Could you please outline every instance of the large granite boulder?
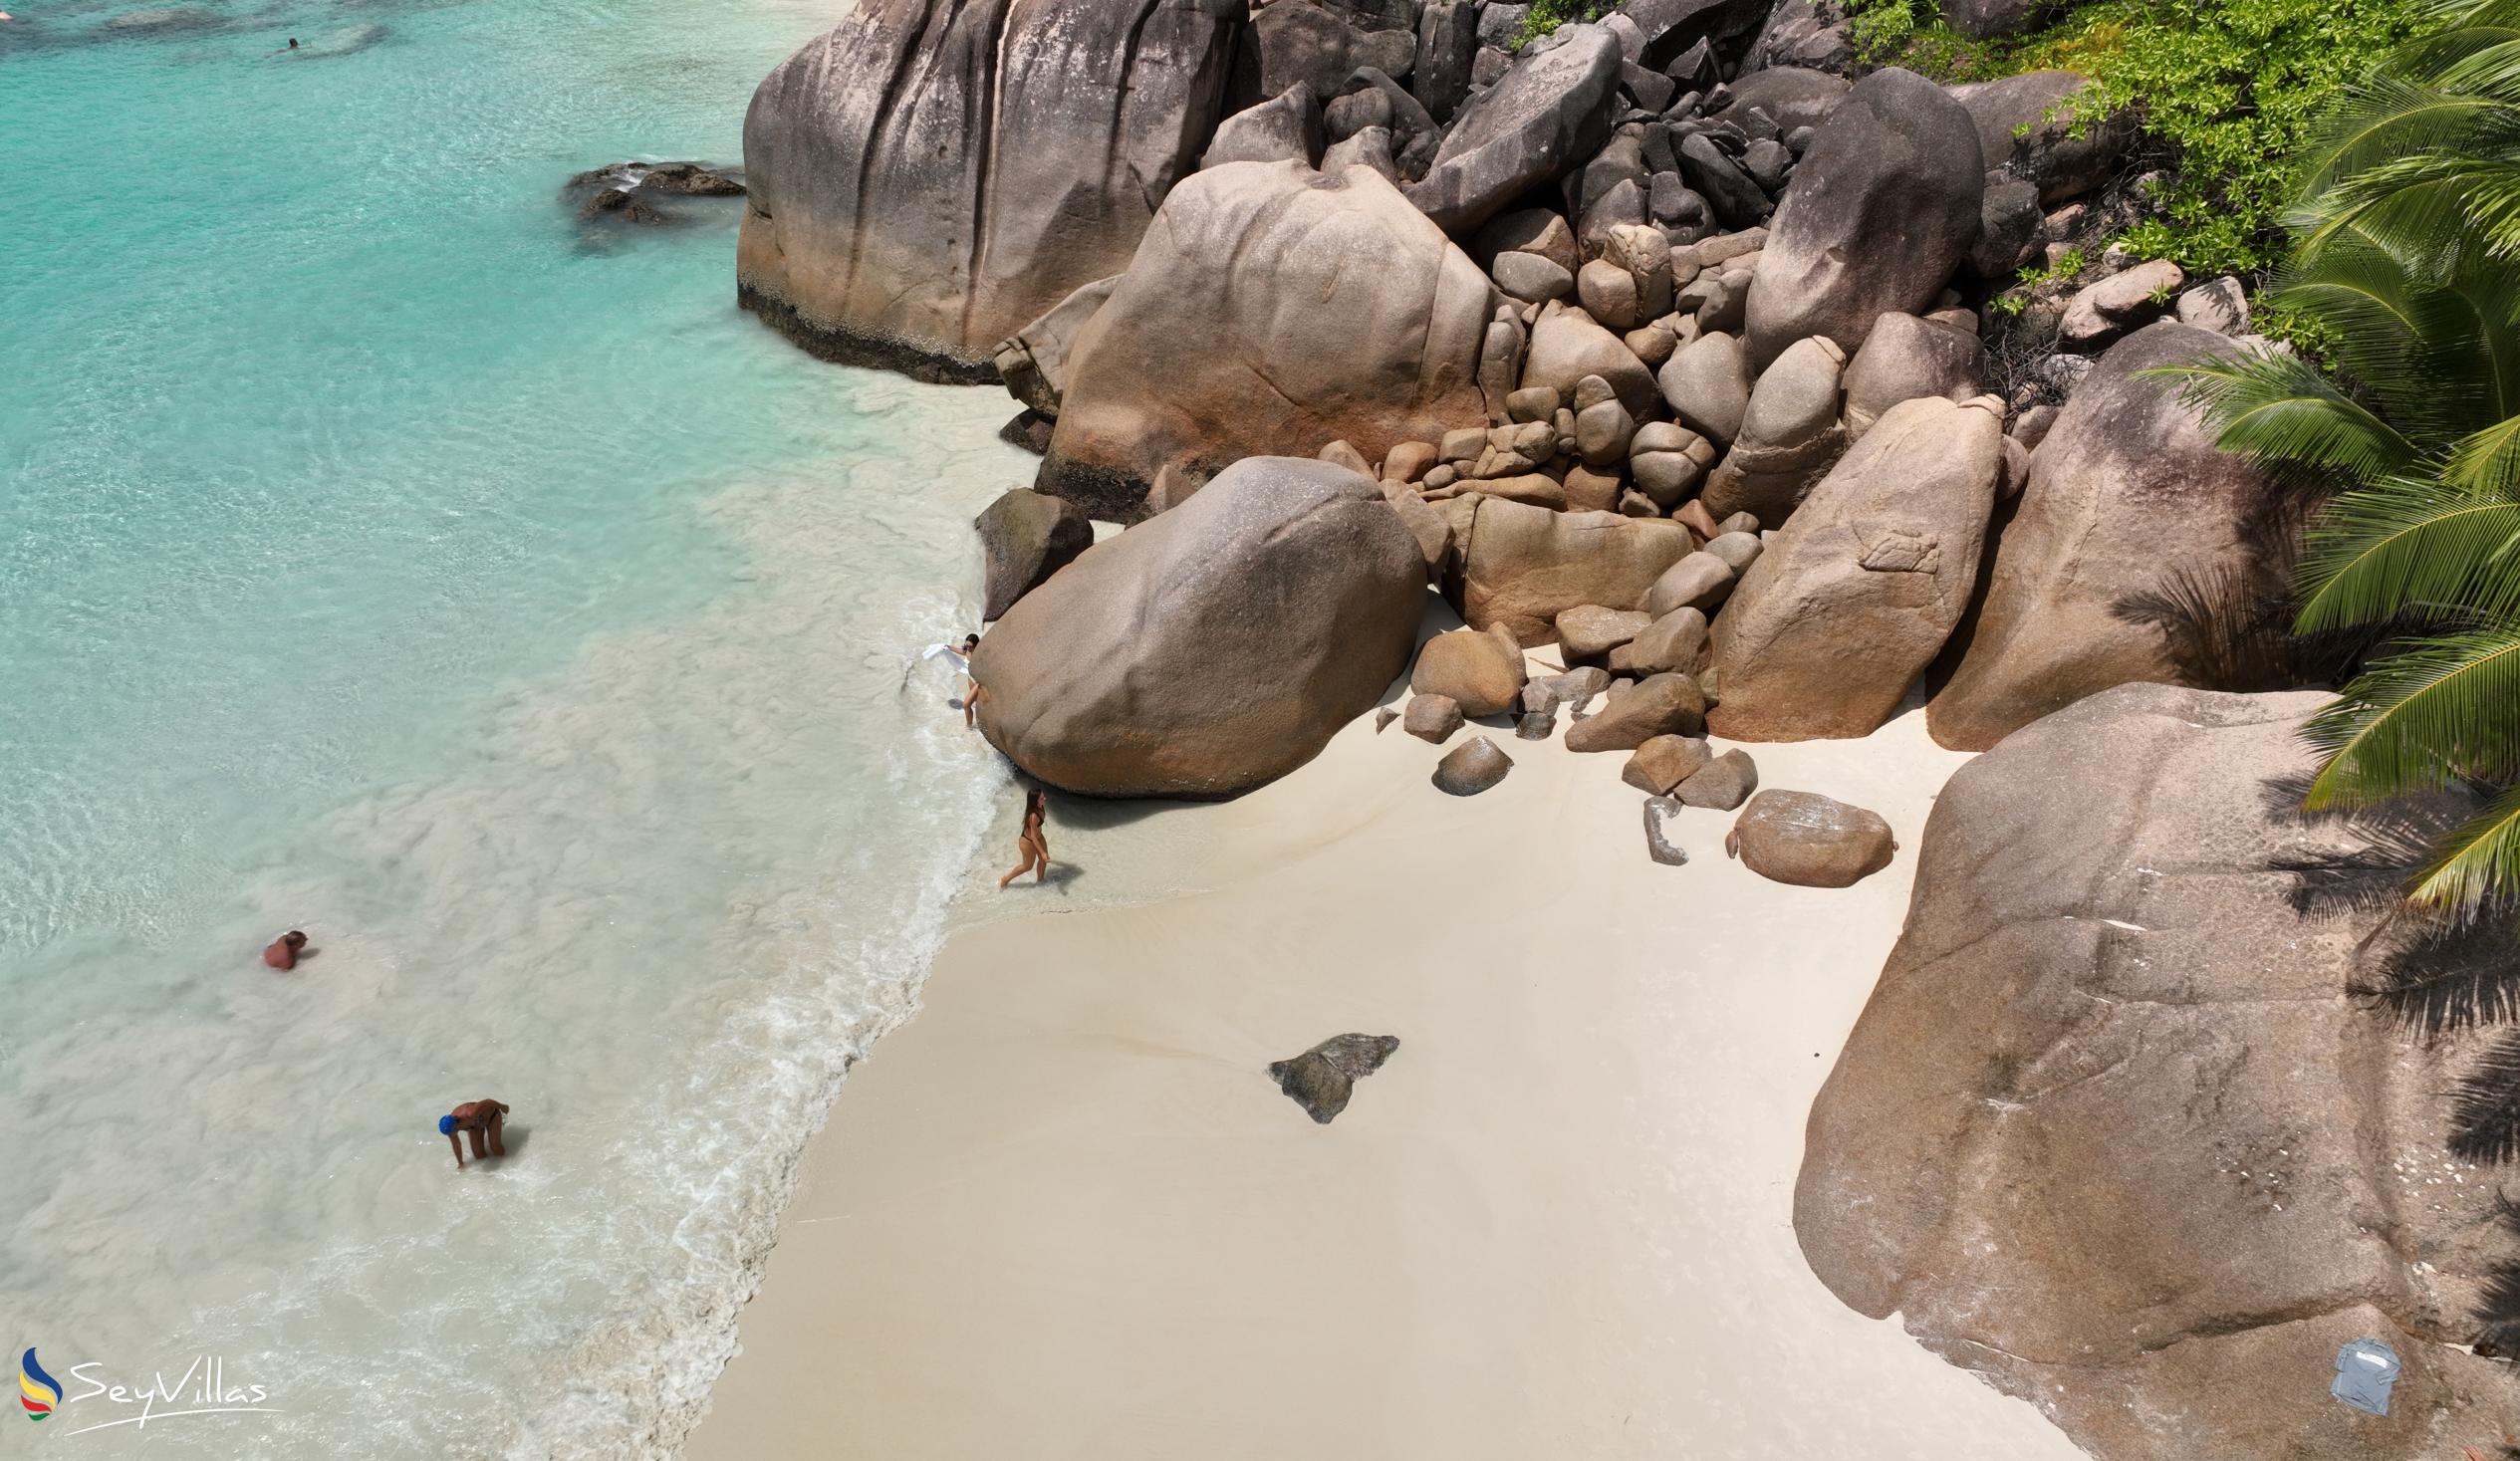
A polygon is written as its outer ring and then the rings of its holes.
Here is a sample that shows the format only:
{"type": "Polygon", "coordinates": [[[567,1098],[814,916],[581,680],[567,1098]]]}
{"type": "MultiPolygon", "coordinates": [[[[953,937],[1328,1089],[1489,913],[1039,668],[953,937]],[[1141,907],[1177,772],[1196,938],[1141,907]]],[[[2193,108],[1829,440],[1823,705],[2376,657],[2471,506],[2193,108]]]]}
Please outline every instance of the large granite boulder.
{"type": "Polygon", "coordinates": [[[1902,401],[1929,395],[1960,402],[1977,394],[1984,351],[1975,333],[1937,320],[1889,313],[1881,317],[1844,372],[1844,422],[1850,438],[1860,438],[1884,414],[1902,401]]]}
{"type": "Polygon", "coordinates": [[[1326,143],[1322,103],[1308,85],[1292,84],[1271,99],[1234,114],[1221,122],[1200,157],[1202,169],[1236,161],[1299,161],[1309,166],[1320,162],[1326,143]]]}
{"type": "Polygon", "coordinates": [[[1448,123],[1467,96],[1476,48],[1476,7],[1472,0],[1432,0],[1422,8],[1410,91],[1437,123],[1448,123]]]}
{"type": "Polygon", "coordinates": [[[1569,310],[1554,302],[1543,308],[1532,329],[1520,379],[1523,388],[1544,387],[1555,391],[1562,402],[1574,403],[1581,383],[1587,376],[1598,376],[1609,385],[1632,419],[1644,419],[1658,399],[1656,378],[1619,337],[1581,311],[1569,310]]]}
{"type": "Polygon", "coordinates": [[[1555,46],[1524,55],[1497,82],[1462,105],[1423,179],[1409,186],[1408,198],[1447,232],[1465,236],[1536,186],[1549,182],[1596,154],[1607,141],[1617,105],[1622,56],[1618,43],[1600,27],[1579,24],[1561,28],[1555,46]]]}
{"type": "Polygon", "coordinates": [[[2299,734],[2319,694],[2238,695],[2131,684],[2094,696],[2021,731],[1950,778],[1926,823],[1905,929],[1811,1113],[1794,1226],[1815,1274],[1855,1310],[1900,1321],[1925,1346],[2044,1411],[2097,1461],[2410,1461],[2504,1454],[2497,1438],[2520,1428],[2520,1378],[2457,1344],[2520,1339],[2520,1234],[2504,1196],[2515,1146],[2511,1094],[2510,931],[2493,928],[2462,938],[2393,912],[2424,835],[2475,809],[2463,796],[2356,820],[2302,815],[2299,790],[2317,764],[2299,734]],[[2383,1339],[2404,1362],[2384,1418],[2329,1397],[2341,1345],[2383,1339]]]}
{"type": "Polygon", "coordinates": [[[1375,461],[1400,441],[1437,441],[1446,429],[1485,421],[1476,374],[1493,292],[1486,275],[1380,175],[1362,167],[1328,177],[1292,162],[1234,163],[1198,171],[1171,192],[1127,271],[1070,351],[1067,386],[1042,476],[1042,489],[1080,501],[1097,517],[1135,517],[1157,472],[1167,467],[1196,481],[1247,455],[1310,450],[1344,439],[1375,461]]]}
{"type": "Polygon", "coordinates": [[[1310,760],[1342,724],[1368,710],[1407,663],[1425,602],[1421,551],[1372,481],[1338,465],[1307,459],[1256,457],[1237,463],[1179,505],[1088,551],[1019,601],[978,646],[970,670],[984,690],[978,717],[983,734],[1021,769],[1056,788],[1097,796],[1218,798],[1251,790],[1310,760]]]}
{"type": "Polygon", "coordinates": [[[975,518],[974,527],[982,544],[984,560],[983,621],[1000,619],[1014,603],[1093,546],[1092,523],[1075,504],[1019,487],[1005,493],[975,518]]]}
{"type": "Polygon", "coordinates": [[[1392,76],[1406,75],[1413,66],[1415,35],[1386,29],[1363,29],[1351,22],[1356,18],[1306,0],[1278,0],[1258,10],[1253,20],[1251,45],[1257,51],[1260,88],[1265,95],[1279,95],[1292,86],[1304,86],[1323,102],[1333,99],[1356,70],[1366,66],[1392,76]]]}
{"type": "Polygon", "coordinates": [[[1993,396],[1958,405],[1940,397],[1922,397],[1897,404],[1859,442],[1783,525],[1748,569],[1712,626],[1713,659],[1722,697],[1707,719],[1714,733],[1734,740],[1789,740],[1865,736],[1889,719],[1911,684],[1939,652],[1970,602],[2003,457],[2003,409],[1993,396]]]}
{"type": "Polygon", "coordinates": [[[1744,59],[1742,81],[1770,68],[1808,69],[1832,76],[1847,69],[1855,60],[1851,18],[1828,0],[1816,6],[1809,0],[1778,0],[1744,59]]]}
{"type": "Polygon", "coordinates": [[[1553,642],[1558,613],[1587,605],[1628,611],[1642,609],[1660,575],[1692,551],[1687,528],[1669,520],[1634,518],[1611,512],[1563,512],[1481,495],[1465,538],[1460,606],[1465,619],[1479,629],[1502,623],[1525,647],[1553,642]]]}
{"type": "Polygon", "coordinates": [[[1967,112],[1979,135],[1984,164],[2038,185],[2041,204],[2052,206],[2098,187],[2117,165],[2135,131],[2132,116],[2085,117],[2075,100],[2091,84],[2083,75],[2063,71],[2042,71],[1950,88],[1951,94],[1967,112]]]}
{"type": "Polygon", "coordinates": [[[2049,0],[1942,0],[1940,8],[1944,19],[1951,29],[1965,36],[1981,40],[2014,34],[2028,27],[2055,7],[2049,0]]]}
{"type": "Polygon", "coordinates": [[[1764,369],[1750,396],[1736,440],[1708,477],[1699,498],[1706,512],[1719,520],[1744,511],[1754,515],[1763,526],[1782,524],[1833,466],[1847,443],[1841,423],[1841,375],[1847,357],[1831,339],[1816,336],[1796,343],[1764,369]]]}
{"type": "Polygon", "coordinates": [[[1242,0],[1154,0],[1145,8],[1073,5],[1056,0],[865,0],[838,25],[777,67],[755,92],[743,128],[748,197],[736,256],[739,300],[806,348],[828,357],[900,369],[925,379],[990,380],[992,349],[1082,285],[1121,272],[1167,190],[1191,169],[1223,111],[1234,50],[1248,26],[1242,0]]]}
{"type": "Polygon", "coordinates": [[[1998,541],[1991,577],[1951,674],[1928,705],[1928,728],[1942,746],[1975,751],[2082,697],[2127,681],[2185,683],[2211,688],[2259,688],[2223,682],[2235,657],[2219,651],[2211,608],[2279,594],[2290,559],[2286,493],[2243,458],[2218,451],[2197,413],[2180,402],[2175,382],[2142,377],[2142,371],[2236,349],[2220,335],[2162,321],[2114,346],[2084,379],[2034,454],[2016,513],[1998,541]]]}
{"type": "Polygon", "coordinates": [[[1757,27],[1769,12],[1766,0],[1625,0],[1604,23],[1604,28],[1614,35],[1628,60],[1650,71],[1661,71],[1700,41],[1722,41],[1757,27]]]}
{"type": "Polygon", "coordinates": [[[1875,73],[1856,85],[1818,130],[1778,205],[1747,300],[1747,342],[1754,365],[1763,366],[1799,339],[1826,335],[1852,356],[1884,311],[1923,314],[1968,255],[1978,233],[1985,171],[1977,131],[1967,112],[1942,89],[1910,72],[1894,68],[1875,73]]]}
{"type": "Polygon", "coordinates": [[[1782,133],[1804,126],[1819,126],[1844,102],[1852,87],[1842,76],[1804,67],[1776,66],[1745,73],[1730,84],[1731,101],[1713,117],[1715,121],[1739,122],[1751,111],[1763,112],[1782,133]]]}

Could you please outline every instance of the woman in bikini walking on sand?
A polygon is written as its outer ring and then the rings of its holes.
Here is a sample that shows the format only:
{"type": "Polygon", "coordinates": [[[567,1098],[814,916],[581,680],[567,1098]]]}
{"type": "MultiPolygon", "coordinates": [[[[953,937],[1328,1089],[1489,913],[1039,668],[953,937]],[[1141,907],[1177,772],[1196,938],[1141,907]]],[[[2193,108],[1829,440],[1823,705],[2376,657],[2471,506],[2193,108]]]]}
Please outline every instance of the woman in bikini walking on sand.
{"type": "Polygon", "coordinates": [[[1038,789],[1027,791],[1024,816],[1018,840],[1023,861],[1000,879],[999,887],[1002,891],[1018,876],[1028,870],[1035,871],[1037,884],[1045,879],[1049,861],[1046,840],[1046,793],[1038,789]]]}

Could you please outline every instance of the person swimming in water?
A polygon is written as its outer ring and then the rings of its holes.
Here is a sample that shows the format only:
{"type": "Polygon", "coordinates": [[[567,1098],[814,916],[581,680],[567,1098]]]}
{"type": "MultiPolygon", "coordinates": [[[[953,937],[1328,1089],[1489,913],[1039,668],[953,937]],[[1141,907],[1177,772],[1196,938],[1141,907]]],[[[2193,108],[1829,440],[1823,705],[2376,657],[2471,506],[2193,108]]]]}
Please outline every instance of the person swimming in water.
{"type": "Polygon", "coordinates": [[[1035,872],[1037,884],[1045,880],[1049,862],[1046,840],[1046,793],[1037,788],[1027,792],[1022,827],[1018,838],[1023,860],[1000,880],[999,887],[1002,891],[1018,876],[1029,869],[1035,872]]]}
{"type": "Polygon", "coordinates": [[[262,953],[262,960],[268,967],[282,971],[294,969],[308,936],[300,930],[290,930],[267,946],[262,953]]]}
{"type": "Polygon", "coordinates": [[[448,1138],[460,1171],[465,1166],[464,1153],[456,1133],[469,1133],[472,1157],[506,1156],[503,1138],[504,1117],[511,1108],[497,1099],[483,1098],[460,1104],[438,1119],[438,1130],[448,1138]]]}

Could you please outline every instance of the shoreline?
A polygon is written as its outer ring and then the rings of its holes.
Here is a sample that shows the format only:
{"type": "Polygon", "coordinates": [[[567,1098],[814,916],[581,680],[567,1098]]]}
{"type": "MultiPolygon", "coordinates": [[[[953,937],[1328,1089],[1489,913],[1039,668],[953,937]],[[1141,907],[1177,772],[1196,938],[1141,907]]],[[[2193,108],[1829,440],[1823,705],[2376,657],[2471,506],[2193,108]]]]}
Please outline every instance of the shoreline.
{"type": "Polygon", "coordinates": [[[1868,740],[1750,746],[1766,785],[1825,792],[1881,811],[1902,842],[1891,868],[1848,890],[1796,888],[1761,880],[1721,852],[1730,814],[1690,811],[1673,826],[1691,863],[1665,868],[1642,855],[1639,793],[1617,780],[1619,761],[1473,723],[1518,763],[1496,790],[1455,801],[1426,784],[1439,749],[1361,717],[1290,777],[1232,803],[1054,807],[1053,850],[1075,872],[1001,909],[985,858],[919,993],[919,1009],[873,1050],[805,1152],[781,1231],[685,1456],[709,1458],[811,1453],[990,1457],[1084,1448],[1124,1455],[1265,1456],[1325,1442],[1379,1456],[1915,1454],[2028,1461],[2081,1455],[2046,1419],[1832,1297],[1804,1263],[1789,1221],[1804,1118],[1901,924],[1922,818],[1959,756],[1931,746],[1913,709],[1868,740]],[[1326,1128],[1273,1088],[1264,1067],[1345,1031],[1399,1037],[1399,1050],[1326,1128]]]}

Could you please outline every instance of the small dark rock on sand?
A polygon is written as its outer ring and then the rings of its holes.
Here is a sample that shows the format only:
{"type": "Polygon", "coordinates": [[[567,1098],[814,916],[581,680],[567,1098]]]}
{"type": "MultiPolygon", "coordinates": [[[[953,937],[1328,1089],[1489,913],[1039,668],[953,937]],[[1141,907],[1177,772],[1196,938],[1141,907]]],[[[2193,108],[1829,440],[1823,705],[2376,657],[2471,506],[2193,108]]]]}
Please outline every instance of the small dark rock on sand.
{"type": "Polygon", "coordinates": [[[1400,1042],[1394,1037],[1347,1033],[1330,1038],[1291,1060],[1271,1063],[1267,1074],[1318,1123],[1327,1124],[1348,1105],[1355,1082],[1373,1073],[1396,1051],[1400,1042]]]}
{"type": "Polygon", "coordinates": [[[1655,796],[1643,802],[1643,825],[1648,855],[1654,862],[1666,865],[1684,865],[1688,859],[1686,852],[1668,839],[1665,832],[1666,822],[1681,813],[1683,804],[1668,796],[1655,796]]]}
{"type": "Polygon", "coordinates": [[[1431,779],[1437,788],[1453,796],[1469,796],[1485,791],[1502,781],[1514,763],[1487,736],[1479,736],[1449,752],[1438,763],[1431,779]]]}

